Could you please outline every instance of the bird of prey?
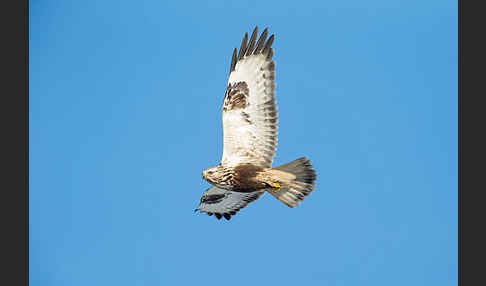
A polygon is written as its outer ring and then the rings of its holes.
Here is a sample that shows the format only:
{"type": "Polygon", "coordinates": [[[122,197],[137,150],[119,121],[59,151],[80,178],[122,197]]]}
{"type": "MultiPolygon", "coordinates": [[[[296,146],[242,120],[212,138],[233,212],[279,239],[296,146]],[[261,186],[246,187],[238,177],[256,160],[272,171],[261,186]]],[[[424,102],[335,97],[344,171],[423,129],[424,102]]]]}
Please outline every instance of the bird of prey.
{"type": "Polygon", "coordinates": [[[273,58],[274,51],[272,47],[274,40],[273,33],[267,40],[268,28],[263,31],[258,40],[258,28],[256,26],[248,42],[248,33],[245,33],[239,52],[235,47],[233,52],[228,83],[222,107],[223,137],[223,149],[222,160],[217,166],[209,168],[203,171],[202,175],[212,186],[204,193],[196,210],[220,219],[223,217],[228,220],[240,210],[259,198],[267,192],[291,208],[298,206],[314,189],[316,174],[309,160],[304,157],[272,169],[272,165],[277,143],[278,116],[275,95],[275,62],[273,58]]]}

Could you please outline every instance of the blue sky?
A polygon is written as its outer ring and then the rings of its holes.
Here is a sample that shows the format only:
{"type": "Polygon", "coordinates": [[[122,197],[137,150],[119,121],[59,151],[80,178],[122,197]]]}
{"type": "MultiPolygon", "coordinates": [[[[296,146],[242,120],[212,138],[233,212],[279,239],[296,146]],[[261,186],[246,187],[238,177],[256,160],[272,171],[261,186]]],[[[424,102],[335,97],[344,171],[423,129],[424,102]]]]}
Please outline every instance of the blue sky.
{"type": "Polygon", "coordinates": [[[457,1],[210,1],[30,1],[30,285],[445,285],[457,285],[457,1]],[[277,100],[279,108],[279,143],[275,160],[277,166],[305,155],[311,159],[319,175],[315,192],[297,208],[291,209],[268,195],[244,209],[229,222],[192,213],[208,184],[200,178],[202,170],[218,163],[222,152],[221,104],[226,86],[232,48],[238,47],[245,32],[251,32],[256,24],[276,35],[274,44],[277,67],[277,100]]]}

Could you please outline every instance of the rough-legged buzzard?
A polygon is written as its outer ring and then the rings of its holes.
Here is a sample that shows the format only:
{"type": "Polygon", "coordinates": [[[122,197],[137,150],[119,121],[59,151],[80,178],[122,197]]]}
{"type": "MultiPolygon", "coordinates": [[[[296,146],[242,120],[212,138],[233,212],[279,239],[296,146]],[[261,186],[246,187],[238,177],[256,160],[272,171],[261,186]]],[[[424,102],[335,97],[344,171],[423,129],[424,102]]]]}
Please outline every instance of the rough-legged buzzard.
{"type": "Polygon", "coordinates": [[[267,41],[268,28],[263,31],[257,42],[258,28],[256,26],[248,43],[248,34],[245,33],[239,52],[234,48],[230,69],[229,79],[222,107],[223,135],[224,139],[222,161],[217,166],[209,168],[203,171],[203,177],[213,186],[204,193],[196,210],[212,215],[219,219],[223,217],[228,220],[241,209],[262,196],[264,192],[268,192],[289,207],[295,207],[313,191],[316,174],[309,160],[304,157],[272,169],[272,165],[277,143],[278,116],[275,95],[275,66],[272,44],[274,40],[274,35],[270,36],[267,41]]]}

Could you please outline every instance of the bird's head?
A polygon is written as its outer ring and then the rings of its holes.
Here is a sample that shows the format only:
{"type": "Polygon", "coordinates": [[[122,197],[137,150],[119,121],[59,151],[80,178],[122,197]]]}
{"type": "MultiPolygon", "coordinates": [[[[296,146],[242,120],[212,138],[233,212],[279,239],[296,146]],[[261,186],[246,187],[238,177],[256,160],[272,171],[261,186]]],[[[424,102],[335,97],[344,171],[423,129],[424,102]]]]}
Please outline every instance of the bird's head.
{"type": "Polygon", "coordinates": [[[204,170],[202,174],[203,178],[207,180],[208,182],[213,183],[217,182],[219,180],[216,178],[220,178],[222,175],[222,168],[218,165],[219,166],[212,167],[205,170],[204,170]]]}

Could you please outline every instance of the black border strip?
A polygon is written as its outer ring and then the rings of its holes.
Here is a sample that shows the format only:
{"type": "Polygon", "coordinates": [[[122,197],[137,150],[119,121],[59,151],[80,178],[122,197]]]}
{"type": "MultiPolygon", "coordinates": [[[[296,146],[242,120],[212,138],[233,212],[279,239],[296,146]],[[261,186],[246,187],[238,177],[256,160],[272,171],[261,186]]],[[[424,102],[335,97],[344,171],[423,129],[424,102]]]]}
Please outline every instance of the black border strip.
{"type": "Polygon", "coordinates": [[[30,92],[29,83],[29,66],[30,62],[29,53],[30,48],[29,44],[30,32],[29,25],[30,27],[30,15],[29,0],[25,0],[24,14],[25,28],[24,27],[25,51],[24,50],[25,58],[25,81],[26,85],[25,92],[25,119],[26,117],[25,126],[25,151],[26,155],[25,160],[26,184],[25,189],[25,211],[26,215],[25,234],[26,238],[25,245],[25,267],[26,271],[25,282],[29,286],[29,275],[30,271],[29,266],[29,194],[30,184],[29,186],[30,179],[29,158],[30,160],[29,143],[29,113],[30,109],[29,96],[30,92]]]}
{"type": "Polygon", "coordinates": [[[461,154],[462,146],[462,79],[462,1],[458,0],[458,284],[462,286],[462,222],[462,177],[462,152],[461,154]]]}
{"type": "Polygon", "coordinates": [[[0,104],[0,144],[2,152],[0,175],[1,180],[0,193],[0,240],[2,244],[0,257],[3,263],[1,268],[0,285],[28,285],[29,279],[29,226],[28,222],[29,214],[29,203],[28,190],[29,178],[28,174],[29,154],[29,111],[28,88],[29,76],[28,72],[29,58],[29,0],[17,1],[6,1],[0,1],[0,33],[1,37],[0,54],[0,73],[1,77],[0,104]]]}
{"type": "Polygon", "coordinates": [[[486,285],[485,261],[486,253],[486,234],[485,230],[486,207],[486,134],[485,130],[486,116],[486,95],[485,80],[486,74],[485,70],[486,64],[486,41],[484,41],[484,27],[486,26],[484,14],[483,1],[459,1],[458,10],[459,53],[458,80],[459,93],[458,98],[459,111],[458,118],[459,138],[458,185],[458,225],[459,237],[458,246],[459,252],[458,257],[459,285],[486,285]]]}

